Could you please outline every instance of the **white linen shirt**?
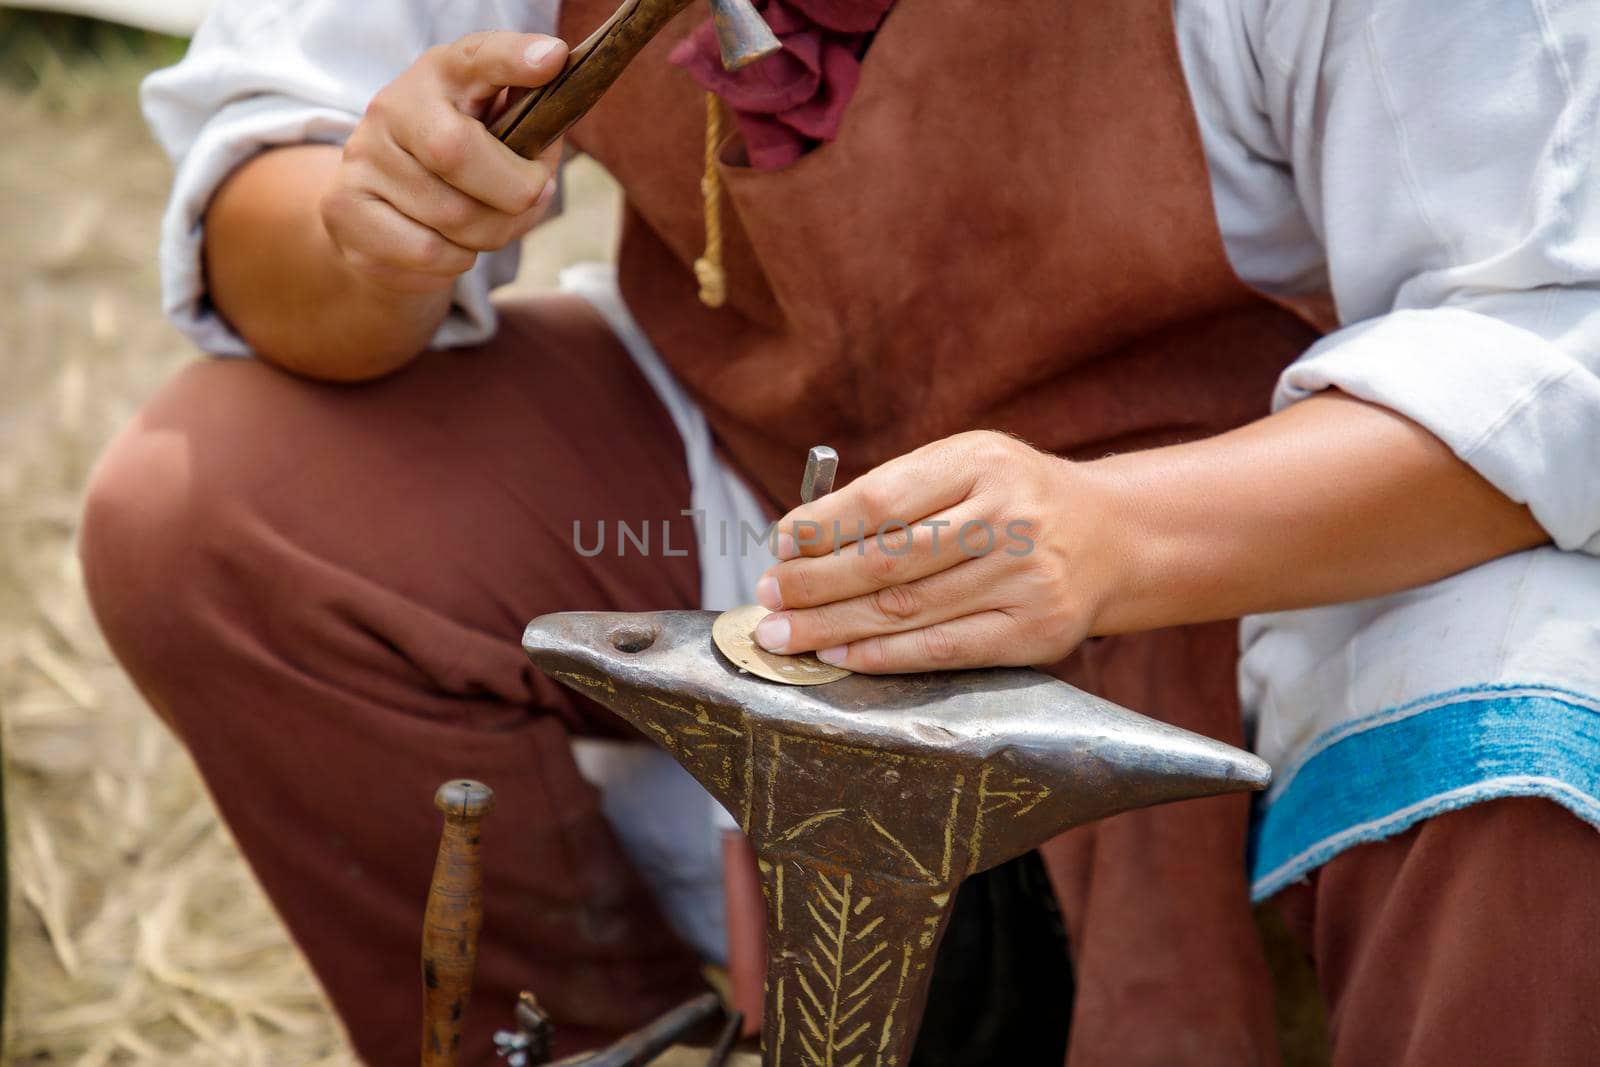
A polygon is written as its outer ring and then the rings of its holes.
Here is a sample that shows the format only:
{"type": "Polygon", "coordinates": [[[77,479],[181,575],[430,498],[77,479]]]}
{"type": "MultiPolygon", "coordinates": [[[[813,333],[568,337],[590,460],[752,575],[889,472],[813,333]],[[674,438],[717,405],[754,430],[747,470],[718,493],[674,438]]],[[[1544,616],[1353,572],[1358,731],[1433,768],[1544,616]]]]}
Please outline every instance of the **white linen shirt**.
{"type": "MultiPolygon", "coordinates": [[[[1175,0],[1176,30],[1210,169],[1218,222],[1230,260],[1243,281],[1280,296],[1332,290],[1340,325],[1283,374],[1271,403],[1279,408],[1330,387],[1390,408],[1425,426],[1510,498],[1527,504],[1555,543],[1392,598],[1246,619],[1240,689],[1259,749],[1277,768],[1282,788],[1330,732],[1430,696],[1471,686],[1532,684],[1600,697],[1600,432],[1600,0],[1175,0]]],[[[205,350],[230,355],[246,349],[206,303],[199,254],[205,206],[220,180],[263,146],[309,140],[339,142],[353,129],[369,97],[430,45],[485,27],[553,33],[558,0],[400,0],[372,7],[336,0],[221,0],[180,65],[150,77],[143,92],[147,119],[179,165],[161,250],[166,311],[205,350]]],[[[699,504],[710,494],[737,513],[755,504],[712,454],[702,419],[592,270],[576,286],[600,303],[680,422],[699,504]]],[[[494,329],[488,290],[515,275],[514,247],[481,259],[456,287],[455,306],[435,341],[443,346],[474,344],[494,329]]],[[[748,598],[758,564],[705,560],[707,607],[748,598]]],[[[1293,865],[1276,871],[1280,881],[1304,872],[1293,865]]]]}

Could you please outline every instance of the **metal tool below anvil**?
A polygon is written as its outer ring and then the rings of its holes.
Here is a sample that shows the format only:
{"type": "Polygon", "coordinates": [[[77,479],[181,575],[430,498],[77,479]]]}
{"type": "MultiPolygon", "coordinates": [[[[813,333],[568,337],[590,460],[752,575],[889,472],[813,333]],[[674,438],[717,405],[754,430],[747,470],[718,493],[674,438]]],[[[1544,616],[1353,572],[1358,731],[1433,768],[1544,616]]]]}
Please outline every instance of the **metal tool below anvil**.
{"type": "Polygon", "coordinates": [[[762,1038],[767,1067],[821,1064],[904,1067],[915,1041],[937,947],[961,882],[1088,821],[1153,804],[1266,787],[1271,775],[1267,763],[1236,748],[1133,713],[1030,668],[884,676],[855,675],[814,688],[772,684],[742,671],[712,646],[713,612],[559,613],[535,619],[523,635],[525,652],[545,673],[616,712],[676,757],[738,821],[757,851],[768,905],[769,956],[762,1038]]]}

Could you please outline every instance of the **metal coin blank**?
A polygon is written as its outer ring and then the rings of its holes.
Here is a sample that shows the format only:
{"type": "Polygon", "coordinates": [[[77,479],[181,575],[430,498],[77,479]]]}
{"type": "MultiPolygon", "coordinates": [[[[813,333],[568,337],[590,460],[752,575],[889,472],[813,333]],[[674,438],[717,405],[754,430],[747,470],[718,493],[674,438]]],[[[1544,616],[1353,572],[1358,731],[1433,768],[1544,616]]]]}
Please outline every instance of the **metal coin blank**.
{"type": "Polygon", "coordinates": [[[792,685],[816,685],[838,680],[852,674],[849,670],[824,663],[810,653],[792,656],[773,653],[762,648],[755,642],[754,631],[760,620],[771,612],[760,605],[748,605],[725,612],[714,621],[712,632],[714,642],[723,655],[742,669],[767,680],[792,685]]]}

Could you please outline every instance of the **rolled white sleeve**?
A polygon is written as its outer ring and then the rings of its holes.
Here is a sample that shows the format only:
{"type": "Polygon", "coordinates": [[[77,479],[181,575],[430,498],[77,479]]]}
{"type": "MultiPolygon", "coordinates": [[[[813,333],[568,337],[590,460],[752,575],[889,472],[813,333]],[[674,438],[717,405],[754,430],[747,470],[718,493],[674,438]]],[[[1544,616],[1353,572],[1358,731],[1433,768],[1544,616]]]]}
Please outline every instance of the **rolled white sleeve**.
{"type": "Polygon", "coordinates": [[[1559,547],[1600,554],[1600,159],[1600,0],[1236,0],[1231,4],[1194,5],[1187,49],[1225,238],[1241,277],[1270,291],[1295,292],[1320,273],[1302,254],[1308,238],[1318,244],[1342,325],[1284,372],[1273,402],[1279,408],[1331,387],[1390,408],[1424,425],[1510,498],[1526,503],[1559,547]]]}
{"type": "MultiPolygon", "coordinates": [[[[249,355],[248,345],[217,316],[206,294],[201,255],[205,211],[215,190],[236,167],[267,147],[309,142],[342,144],[357,124],[371,97],[429,47],[483,28],[555,33],[558,0],[401,0],[374,6],[329,0],[220,0],[197,32],[183,61],[148,77],[141,91],[145,117],[176,166],[174,185],[162,224],[160,256],[163,306],[171,320],[202,349],[216,354],[249,355]]],[[[474,268],[458,280],[451,311],[433,340],[440,347],[471,345],[490,337],[495,325],[489,290],[514,279],[521,249],[517,245],[479,257],[474,268]]]]}
{"type": "Polygon", "coordinates": [[[1596,293],[1531,292],[1463,300],[1459,306],[1397,311],[1338,331],[1321,341],[1283,375],[1274,401],[1279,407],[1329,387],[1390,408],[1423,425],[1507,496],[1527,505],[1558,547],[1600,555],[1600,383],[1594,346],[1600,325],[1600,302],[1596,293]],[[1573,316],[1569,331],[1552,328],[1554,312],[1573,316]],[[1573,333],[1587,333],[1587,350],[1575,347],[1573,333]],[[1580,294],[1588,298],[1587,306],[1555,307],[1566,302],[1577,306],[1580,294]]]}

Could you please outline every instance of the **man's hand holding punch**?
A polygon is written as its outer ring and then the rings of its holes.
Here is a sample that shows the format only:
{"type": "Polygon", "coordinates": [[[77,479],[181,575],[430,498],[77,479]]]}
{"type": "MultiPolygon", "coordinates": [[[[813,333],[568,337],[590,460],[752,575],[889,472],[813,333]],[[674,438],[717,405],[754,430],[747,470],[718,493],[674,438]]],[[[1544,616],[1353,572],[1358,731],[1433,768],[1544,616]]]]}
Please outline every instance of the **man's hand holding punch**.
{"type": "Polygon", "coordinates": [[[1100,520],[1092,494],[1080,491],[1081,469],[1005,435],[975,431],[934,443],[882,465],[840,490],[793,511],[778,524],[776,566],[758,583],[757,600],[776,613],[763,620],[756,637],[769,651],[815,651],[827,662],[870,673],[1048,662],[1068,654],[1088,633],[1107,591],[1102,580],[1114,570],[1092,555],[1108,541],[1085,530],[1100,520]]]}
{"type": "Polygon", "coordinates": [[[757,641],[775,653],[815,651],[825,661],[868,673],[1051,663],[1069,654],[1084,638],[1362,599],[1412,588],[1549,539],[1527,507],[1503,495],[1436,437],[1396,412],[1331,390],[1238,429],[1204,440],[1076,463],[1053,457],[1005,435],[981,431],[954,435],[891,461],[779,520],[776,564],[757,585],[757,599],[773,612],[757,629],[757,641]]]}

